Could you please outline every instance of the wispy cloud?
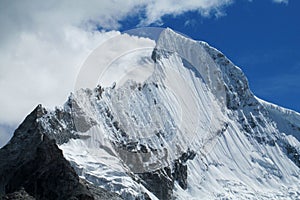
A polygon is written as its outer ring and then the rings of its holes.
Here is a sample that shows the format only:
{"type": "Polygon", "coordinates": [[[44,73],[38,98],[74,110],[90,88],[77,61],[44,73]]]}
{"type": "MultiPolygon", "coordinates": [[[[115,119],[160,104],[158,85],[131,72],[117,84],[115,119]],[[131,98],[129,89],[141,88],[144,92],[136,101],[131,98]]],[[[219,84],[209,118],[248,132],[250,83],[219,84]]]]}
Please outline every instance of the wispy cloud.
{"type": "Polygon", "coordinates": [[[289,1],[287,0],[273,0],[274,3],[279,3],[288,4],[289,1]]]}

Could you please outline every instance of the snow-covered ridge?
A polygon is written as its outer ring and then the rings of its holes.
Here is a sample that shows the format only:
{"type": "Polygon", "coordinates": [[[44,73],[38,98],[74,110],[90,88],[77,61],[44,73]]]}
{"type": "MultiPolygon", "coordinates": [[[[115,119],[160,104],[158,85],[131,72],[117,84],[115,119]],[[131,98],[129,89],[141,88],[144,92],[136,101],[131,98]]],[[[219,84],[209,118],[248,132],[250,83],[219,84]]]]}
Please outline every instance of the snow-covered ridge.
{"type": "MultiPolygon", "coordinates": [[[[138,62],[142,69],[144,64],[153,68],[146,71],[141,82],[129,80],[110,87],[101,87],[101,83],[94,89],[82,89],[72,94],[64,106],[48,113],[39,119],[46,132],[58,141],[65,157],[71,162],[78,174],[96,185],[118,193],[125,199],[145,198],[164,199],[174,197],[178,199],[220,199],[224,198],[241,199],[292,199],[299,198],[300,172],[299,114],[264,102],[256,98],[249,89],[248,82],[242,71],[217,50],[205,43],[186,38],[167,28],[161,34],[151,55],[136,51],[133,58],[140,58],[147,62],[138,62]]],[[[130,65],[130,59],[123,64],[130,65]]]]}
{"type": "Polygon", "coordinates": [[[270,114],[270,118],[276,122],[277,126],[278,129],[282,132],[288,135],[292,135],[299,140],[300,140],[300,114],[292,110],[281,107],[276,105],[257,98],[260,102],[270,114]]]}
{"type": "Polygon", "coordinates": [[[194,72],[200,74],[206,84],[217,98],[231,109],[236,109],[240,106],[244,106],[248,104],[254,104],[257,102],[249,88],[248,80],[240,68],[236,66],[221,52],[210,46],[205,42],[192,40],[177,33],[170,29],[165,29],[158,40],[156,47],[159,51],[174,52],[183,59],[183,62],[188,63],[194,68],[194,72]]]}

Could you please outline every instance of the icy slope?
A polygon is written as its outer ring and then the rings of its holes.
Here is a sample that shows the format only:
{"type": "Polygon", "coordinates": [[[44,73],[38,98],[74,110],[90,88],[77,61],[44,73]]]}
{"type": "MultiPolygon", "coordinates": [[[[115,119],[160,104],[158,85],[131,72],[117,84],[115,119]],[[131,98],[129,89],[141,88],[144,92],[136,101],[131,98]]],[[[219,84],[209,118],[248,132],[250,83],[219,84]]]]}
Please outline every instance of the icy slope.
{"type": "Polygon", "coordinates": [[[170,199],[174,197],[180,199],[293,199],[300,198],[300,171],[299,114],[262,101],[256,98],[249,89],[247,80],[241,70],[232,63],[220,52],[205,43],[192,40],[167,29],[161,33],[154,49],[132,52],[128,58],[124,57],[115,62],[116,68],[122,65],[130,65],[141,68],[137,72],[141,79],[130,80],[134,73],[128,75],[111,87],[103,87],[99,86],[94,89],[82,89],[72,94],[64,106],[42,116],[39,120],[48,135],[56,140],[64,154],[79,175],[95,185],[119,193],[124,199],[146,198],[170,199]]]}

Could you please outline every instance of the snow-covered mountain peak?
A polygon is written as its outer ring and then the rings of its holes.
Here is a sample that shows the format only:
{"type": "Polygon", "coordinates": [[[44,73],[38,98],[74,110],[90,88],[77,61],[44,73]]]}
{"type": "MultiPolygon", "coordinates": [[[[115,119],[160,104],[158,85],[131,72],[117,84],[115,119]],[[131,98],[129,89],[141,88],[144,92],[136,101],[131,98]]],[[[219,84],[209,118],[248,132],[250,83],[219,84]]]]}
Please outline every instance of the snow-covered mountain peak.
{"type": "Polygon", "coordinates": [[[174,53],[181,57],[184,67],[188,68],[195,73],[196,76],[201,77],[207,86],[221,103],[231,109],[237,109],[242,104],[244,105],[254,103],[255,100],[253,95],[249,88],[248,80],[240,68],[236,66],[222,53],[216,49],[201,41],[196,41],[190,38],[188,38],[168,28],[161,32],[155,48],[155,55],[159,53],[166,56],[171,53],[174,53]]]}
{"type": "MultiPolygon", "coordinates": [[[[162,199],[169,198],[174,195],[182,199],[206,195],[210,198],[215,194],[228,196],[227,185],[240,185],[236,193],[247,193],[244,198],[254,198],[257,192],[260,197],[267,196],[264,191],[269,188],[268,184],[278,185],[281,178],[297,182],[293,177],[299,173],[298,162],[299,142],[290,135],[286,137],[286,131],[299,126],[294,123],[284,127],[281,122],[288,118],[281,114],[274,114],[268,105],[257,99],[249,89],[248,82],[243,72],[221,53],[204,42],[199,42],[183,36],[169,29],[162,31],[153,49],[133,51],[123,55],[110,65],[110,75],[114,68],[134,69],[137,73],[124,73],[123,80],[119,79],[110,87],[98,87],[94,89],[82,89],[76,92],[65,105],[61,112],[68,111],[72,115],[73,130],[67,138],[60,147],[81,176],[101,187],[110,188],[124,197],[129,194],[133,198],[140,193],[153,194],[162,199]],[[289,154],[276,161],[274,155],[289,151],[289,154]],[[165,183],[160,193],[155,186],[156,181],[165,183]],[[287,171],[283,166],[286,162],[292,163],[287,171]],[[145,182],[141,185],[135,181],[140,178],[145,182]],[[251,185],[251,189],[247,192],[245,187],[251,185]],[[253,168],[259,170],[254,173],[250,172],[253,168]],[[260,183],[261,188],[253,187],[260,183]],[[117,189],[118,185],[122,185],[121,189],[117,189]],[[214,189],[208,185],[214,184],[214,189]],[[112,179],[106,178],[112,175],[112,179]]],[[[43,124],[50,124],[46,119],[43,124]]]]}
{"type": "MultiPolygon", "coordinates": [[[[139,49],[127,51],[125,47],[120,55],[113,51],[115,43],[107,43],[110,55],[114,55],[105,70],[99,79],[99,85],[95,88],[79,89],[71,95],[63,107],[50,111],[46,111],[37,119],[40,126],[49,137],[55,139],[64,154],[80,176],[95,185],[117,193],[126,199],[223,199],[272,199],[277,198],[292,199],[299,198],[300,172],[300,137],[299,114],[263,101],[254,96],[249,88],[247,79],[241,70],[220,52],[207,44],[187,38],[169,29],[165,29],[161,33],[156,42],[142,39],[137,42],[139,49]]],[[[127,35],[124,42],[120,36],[117,40],[126,43],[135,41],[127,35]]],[[[92,55],[98,59],[97,54],[92,55]]]]}
{"type": "Polygon", "coordinates": [[[165,29],[161,34],[157,42],[156,48],[160,51],[174,52],[183,59],[184,64],[191,68],[199,75],[201,75],[201,77],[206,84],[217,97],[220,101],[225,101],[225,90],[221,75],[221,71],[220,70],[211,57],[199,42],[186,38],[175,32],[170,29],[165,29]]]}
{"type": "MultiPolygon", "coordinates": [[[[110,87],[99,86],[94,89],[81,89],[72,96],[59,113],[70,113],[71,120],[64,116],[56,120],[62,124],[62,130],[71,125],[72,129],[62,141],[61,149],[80,175],[95,184],[105,188],[109,188],[127,198],[134,198],[142,194],[154,195],[161,199],[176,197],[182,199],[204,196],[208,198],[224,196],[228,197],[243,194],[242,198],[261,198],[287,194],[297,188],[297,184],[285,187],[286,192],[275,192],[284,179],[288,185],[293,182],[298,184],[299,164],[299,142],[296,135],[299,131],[295,120],[288,125],[282,125],[284,121],[294,117],[277,113],[287,113],[281,108],[274,108],[256,98],[249,89],[248,82],[243,72],[221,53],[204,42],[199,42],[183,36],[169,29],[162,31],[153,49],[130,51],[110,64],[109,72],[106,77],[113,73],[113,69],[134,69],[135,73],[127,70],[122,79],[117,79],[115,84],[110,87]],[[268,195],[265,191],[273,191],[272,195],[268,195]],[[283,155],[279,159],[276,155],[283,155]],[[234,189],[236,193],[230,193],[234,189]],[[287,132],[292,130],[293,134],[287,132]]],[[[43,123],[49,127],[49,119],[44,118],[43,123]]],[[[55,138],[63,132],[57,131],[55,138]]]]}

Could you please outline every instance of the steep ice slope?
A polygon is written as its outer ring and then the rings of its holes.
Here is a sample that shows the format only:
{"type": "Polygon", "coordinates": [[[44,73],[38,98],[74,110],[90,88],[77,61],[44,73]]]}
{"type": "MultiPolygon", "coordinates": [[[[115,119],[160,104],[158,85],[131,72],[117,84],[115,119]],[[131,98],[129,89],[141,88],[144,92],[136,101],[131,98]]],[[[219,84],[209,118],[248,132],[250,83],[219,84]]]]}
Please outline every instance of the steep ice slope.
{"type": "Polygon", "coordinates": [[[184,37],[167,28],[161,34],[153,51],[133,52],[131,56],[135,63],[125,63],[136,65],[136,63],[147,69],[144,74],[139,70],[143,83],[124,79],[115,86],[103,88],[99,86],[94,89],[82,89],[71,95],[64,107],[51,112],[39,119],[50,136],[57,140],[65,156],[75,168],[78,174],[96,185],[116,192],[126,199],[140,198],[163,199],[174,197],[181,199],[218,199],[222,198],[245,199],[291,199],[300,198],[300,171],[299,114],[262,101],[256,98],[249,89],[247,80],[241,70],[233,64],[221,53],[204,42],[198,42],[184,37]]]}

